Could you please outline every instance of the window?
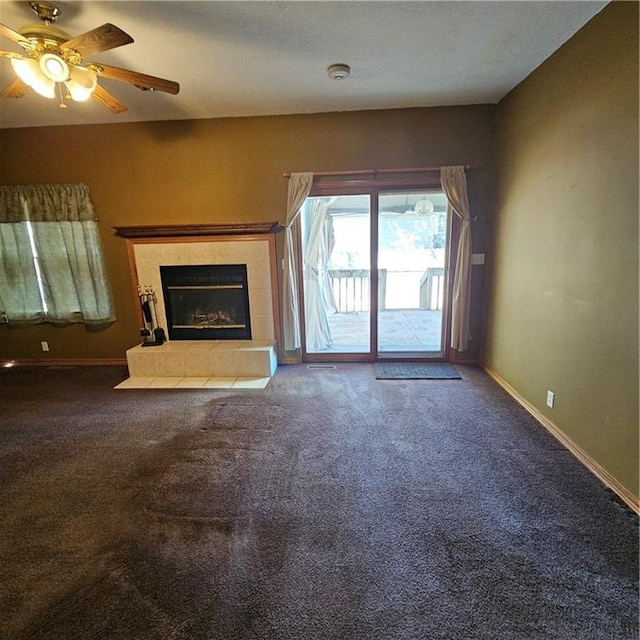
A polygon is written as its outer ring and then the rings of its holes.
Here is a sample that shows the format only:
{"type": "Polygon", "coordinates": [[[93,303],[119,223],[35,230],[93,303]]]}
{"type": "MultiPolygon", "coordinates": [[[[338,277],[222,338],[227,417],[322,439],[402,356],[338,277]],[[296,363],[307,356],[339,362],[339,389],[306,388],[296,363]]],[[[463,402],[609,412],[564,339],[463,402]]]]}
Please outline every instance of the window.
{"type": "Polygon", "coordinates": [[[78,323],[101,324],[115,320],[111,295],[104,266],[96,218],[86,184],[0,187],[0,313],[10,324],[31,324],[48,322],[56,324],[78,323]]]}

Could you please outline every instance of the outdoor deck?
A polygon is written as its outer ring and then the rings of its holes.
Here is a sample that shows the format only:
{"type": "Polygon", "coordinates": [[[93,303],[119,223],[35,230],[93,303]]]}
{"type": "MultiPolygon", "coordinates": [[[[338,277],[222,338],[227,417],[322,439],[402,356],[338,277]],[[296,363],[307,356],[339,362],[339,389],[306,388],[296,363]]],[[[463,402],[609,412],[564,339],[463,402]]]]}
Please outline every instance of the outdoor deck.
{"type": "MultiPolygon", "coordinates": [[[[441,352],[441,330],[442,314],[441,310],[412,309],[410,310],[385,310],[380,312],[378,341],[380,352],[441,352]]],[[[369,351],[369,313],[365,311],[329,314],[328,318],[333,340],[333,345],[320,353],[360,353],[369,351]]]]}

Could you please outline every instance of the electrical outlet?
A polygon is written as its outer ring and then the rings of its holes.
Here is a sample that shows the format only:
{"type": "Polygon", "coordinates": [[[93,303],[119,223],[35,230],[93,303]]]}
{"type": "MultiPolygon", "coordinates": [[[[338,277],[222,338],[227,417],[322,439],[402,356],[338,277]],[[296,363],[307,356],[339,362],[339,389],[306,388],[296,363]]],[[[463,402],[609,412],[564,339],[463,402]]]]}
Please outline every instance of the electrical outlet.
{"type": "Polygon", "coordinates": [[[42,341],[41,343],[41,347],[43,352],[48,352],[49,350],[49,346],[47,341],[42,341]]]}
{"type": "Polygon", "coordinates": [[[553,391],[549,390],[547,392],[547,399],[546,403],[549,408],[553,408],[554,404],[555,397],[555,393],[553,391]]]}

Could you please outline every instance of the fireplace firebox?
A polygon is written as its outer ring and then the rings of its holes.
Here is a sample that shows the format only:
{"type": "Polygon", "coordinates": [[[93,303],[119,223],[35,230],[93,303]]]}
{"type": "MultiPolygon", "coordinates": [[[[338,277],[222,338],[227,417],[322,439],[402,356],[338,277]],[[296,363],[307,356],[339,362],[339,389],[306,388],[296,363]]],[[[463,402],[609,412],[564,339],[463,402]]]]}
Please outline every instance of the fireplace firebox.
{"type": "Polygon", "coordinates": [[[239,265],[192,265],[160,266],[160,270],[169,337],[170,340],[251,340],[251,330],[247,276],[247,268],[245,264],[239,265]]]}

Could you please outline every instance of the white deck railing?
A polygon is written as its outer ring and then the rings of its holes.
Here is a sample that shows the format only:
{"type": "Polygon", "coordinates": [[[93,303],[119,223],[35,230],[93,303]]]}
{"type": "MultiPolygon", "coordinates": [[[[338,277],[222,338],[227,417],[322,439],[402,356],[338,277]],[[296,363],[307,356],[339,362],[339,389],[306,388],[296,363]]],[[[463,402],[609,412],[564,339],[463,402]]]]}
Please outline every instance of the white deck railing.
{"type": "MultiPolygon", "coordinates": [[[[343,313],[368,311],[370,298],[370,271],[366,269],[334,269],[328,271],[337,311],[343,313]]],[[[445,278],[443,268],[427,268],[419,280],[419,308],[430,310],[442,310],[444,298],[445,278]]],[[[386,299],[387,279],[395,276],[394,281],[402,272],[396,272],[380,269],[378,280],[379,292],[378,301],[380,310],[386,309],[386,299]]]]}

